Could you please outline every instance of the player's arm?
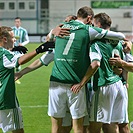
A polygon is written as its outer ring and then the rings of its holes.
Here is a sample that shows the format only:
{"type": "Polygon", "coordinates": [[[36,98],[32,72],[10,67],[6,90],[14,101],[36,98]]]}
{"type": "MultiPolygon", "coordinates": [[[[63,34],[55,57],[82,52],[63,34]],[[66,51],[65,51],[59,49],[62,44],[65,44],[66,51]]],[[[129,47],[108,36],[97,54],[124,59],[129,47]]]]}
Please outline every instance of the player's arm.
{"type": "MultiPolygon", "coordinates": [[[[15,74],[15,80],[19,79],[20,78],[25,74],[26,74],[37,69],[43,65],[41,61],[39,60],[41,59],[39,59],[35,61],[27,67],[22,70],[18,73],[15,74]]],[[[49,51],[49,48],[54,48],[54,46],[52,42],[47,42],[43,44],[38,47],[34,52],[35,52],[34,55],[35,56],[40,53],[47,51],[49,51]]],[[[18,63],[19,65],[21,60],[21,63],[24,63],[28,61],[30,59],[28,58],[33,59],[32,58],[32,55],[31,58],[30,57],[29,55],[31,53],[28,53],[24,55],[19,58],[18,63]]]]}
{"type": "Polygon", "coordinates": [[[92,62],[89,67],[85,75],[81,81],[81,82],[72,86],[71,89],[74,93],[78,93],[83,86],[89,81],[91,77],[95,74],[97,70],[100,66],[100,62],[95,60],[95,61],[92,62]]]}
{"type": "Polygon", "coordinates": [[[37,54],[42,53],[47,51],[51,51],[51,47],[52,49],[56,47],[55,46],[54,42],[46,42],[42,44],[38,47],[32,52],[30,52],[26,54],[25,54],[18,59],[18,65],[21,65],[26,63],[37,55],[37,54]]]}
{"type": "Polygon", "coordinates": [[[127,62],[123,60],[117,55],[116,56],[118,57],[112,58],[109,59],[109,63],[113,66],[116,66],[121,67],[127,71],[132,72],[133,72],[133,62],[127,62]]]}
{"type": "Polygon", "coordinates": [[[122,60],[119,55],[115,55],[115,58],[110,58],[109,62],[112,66],[116,66],[121,67],[127,71],[132,72],[133,72],[133,57],[130,51],[132,48],[132,42],[130,41],[124,41],[123,44],[123,50],[125,54],[125,60],[122,60]]]}
{"type": "Polygon", "coordinates": [[[52,29],[48,35],[47,39],[51,40],[49,41],[54,41],[55,37],[57,36],[61,37],[65,36],[69,36],[70,34],[70,28],[61,28],[61,26],[64,26],[62,24],[56,27],[57,28],[52,29]]]}
{"type": "Polygon", "coordinates": [[[16,80],[20,78],[24,75],[37,69],[44,65],[47,66],[54,60],[54,50],[51,52],[47,52],[40,57],[41,58],[36,60],[27,67],[22,70],[18,73],[16,73],[15,78],[16,80]]]}
{"type": "Polygon", "coordinates": [[[78,93],[83,86],[89,81],[91,77],[95,74],[97,70],[100,66],[100,62],[102,58],[102,53],[101,55],[100,49],[97,44],[96,42],[92,44],[90,48],[90,53],[89,54],[91,55],[89,55],[91,62],[91,63],[86,72],[86,73],[82,79],[81,82],[72,86],[71,89],[74,93],[78,93]]]}
{"type": "Polygon", "coordinates": [[[19,79],[20,78],[24,75],[37,69],[41,67],[42,65],[43,67],[43,65],[40,60],[41,59],[38,59],[36,60],[27,67],[21,70],[20,72],[16,73],[15,74],[15,80],[19,79]]]}
{"type": "Polygon", "coordinates": [[[126,88],[128,88],[128,81],[127,83],[128,79],[128,71],[127,71],[124,69],[120,67],[113,67],[113,69],[114,73],[120,76],[121,78],[122,76],[122,81],[123,81],[125,85],[126,82],[126,88]]]}
{"type": "Polygon", "coordinates": [[[125,40],[125,35],[124,34],[120,32],[116,32],[103,29],[96,27],[89,27],[89,31],[90,39],[91,41],[95,39],[99,39],[104,38],[115,40],[125,40]]]}
{"type": "Polygon", "coordinates": [[[108,31],[107,30],[107,35],[106,33],[105,38],[109,39],[118,40],[125,40],[125,35],[124,34],[120,32],[108,31]]]}
{"type": "Polygon", "coordinates": [[[25,33],[25,40],[22,44],[21,42],[21,46],[24,46],[30,42],[29,39],[29,37],[27,31],[25,33]]]}
{"type": "Polygon", "coordinates": [[[122,61],[118,62],[122,68],[126,70],[126,71],[133,72],[133,63],[131,62],[127,62],[121,59],[121,60],[122,61]]]}

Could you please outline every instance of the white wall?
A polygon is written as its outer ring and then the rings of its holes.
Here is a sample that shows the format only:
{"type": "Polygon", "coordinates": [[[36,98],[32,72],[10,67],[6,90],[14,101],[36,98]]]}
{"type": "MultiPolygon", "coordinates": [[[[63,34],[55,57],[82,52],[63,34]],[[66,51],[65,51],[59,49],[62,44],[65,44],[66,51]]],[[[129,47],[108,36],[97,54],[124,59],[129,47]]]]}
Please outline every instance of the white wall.
{"type": "MultiPolygon", "coordinates": [[[[77,10],[81,7],[84,6],[90,6],[91,2],[90,1],[92,0],[49,0],[49,18],[46,18],[46,20],[40,24],[37,22],[36,15],[36,11],[38,10],[31,11],[33,12],[28,11],[28,7],[27,6],[30,1],[37,1],[35,0],[24,0],[22,1],[26,3],[26,10],[24,11],[17,12],[21,16],[19,17],[24,16],[27,18],[24,20],[22,20],[22,26],[26,28],[27,29],[29,33],[37,33],[37,31],[41,31],[39,32],[41,33],[45,32],[46,33],[63,21],[66,16],[72,14],[76,15],[77,10]],[[38,30],[37,28],[38,26],[38,30]],[[47,22],[48,21],[50,22],[47,22]]],[[[112,27],[117,27],[119,31],[132,31],[133,23],[133,8],[114,9],[109,9],[105,8],[107,9],[93,9],[95,14],[99,13],[100,12],[106,12],[112,19],[112,27]],[[132,17],[130,18],[125,18],[123,17],[125,12],[129,12],[130,13],[132,17]]],[[[6,17],[5,18],[10,16],[11,18],[12,19],[4,20],[0,20],[0,25],[7,25],[12,26],[14,22],[14,18],[16,17],[16,11],[15,10],[13,14],[13,11],[7,12],[8,7],[8,3],[12,1],[19,2],[20,2],[23,0],[0,0],[1,3],[2,1],[6,3],[6,10],[4,11],[0,10],[0,18],[6,17]]],[[[39,1],[41,0],[37,0],[39,1]]],[[[36,6],[35,8],[37,8],[36,6]]]]}
{"type": "MultiPolygon", "coordinates": [[[[70,14],[75,14],[75,16],[77,11],[80,7],[85,6],[90,6],[90,0],[50,0],[49,3],[50,12],[50,16],[49,29],[51,29],[60,23],[66,16],[70,14]]],[[[112,27],[117,27],[119,31],[132,31],[133,16],[132,14],[133,10],[133,8],[129,8],[115,9],[109,9],[105,8],[107,9],[93,9],[94,13],[96,14],[102,12],[104,12],[108,14],[112,19],[112,27]],[[131,18],[125,18],[123,17],[125,12],[130,12],[130,13],[132,16],[131,18]]]]}

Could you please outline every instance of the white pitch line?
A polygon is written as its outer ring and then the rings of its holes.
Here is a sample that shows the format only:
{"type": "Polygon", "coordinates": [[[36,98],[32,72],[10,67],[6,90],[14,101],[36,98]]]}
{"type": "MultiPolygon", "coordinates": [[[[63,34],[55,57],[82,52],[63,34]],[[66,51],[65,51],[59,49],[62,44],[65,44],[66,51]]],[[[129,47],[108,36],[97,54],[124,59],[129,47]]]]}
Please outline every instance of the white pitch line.
{"type": "Polygon", "coordinates": [[[40,105],[30,106],[26,105],[28,106],[21,106],[19,107],[26,108],[47,108],[49,106],[47,105],[40,105]]]}

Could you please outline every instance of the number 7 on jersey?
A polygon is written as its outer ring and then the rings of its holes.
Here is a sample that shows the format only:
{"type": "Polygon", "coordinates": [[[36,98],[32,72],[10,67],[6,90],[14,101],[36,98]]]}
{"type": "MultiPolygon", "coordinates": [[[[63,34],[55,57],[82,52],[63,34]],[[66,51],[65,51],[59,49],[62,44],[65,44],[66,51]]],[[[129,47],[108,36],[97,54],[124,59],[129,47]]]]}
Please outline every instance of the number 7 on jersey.
{"type": "Polygon", "coordinates": [[[63,52],[63,55],[67,55],[69,51],[75,37],[75,33],[71,33],[69,39],[63,52]]]}

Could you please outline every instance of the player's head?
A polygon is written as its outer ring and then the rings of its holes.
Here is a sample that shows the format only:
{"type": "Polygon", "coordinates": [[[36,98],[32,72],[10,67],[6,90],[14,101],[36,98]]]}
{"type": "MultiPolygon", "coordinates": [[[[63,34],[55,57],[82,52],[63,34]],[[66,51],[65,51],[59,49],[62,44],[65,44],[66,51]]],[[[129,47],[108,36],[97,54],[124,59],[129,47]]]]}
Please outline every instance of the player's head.
{"type": "Polygon", "coordinates": [[[16,17],[15,20],[15,25],[17,28],[21,26],[21,18],[20,17],[16,17]]]}
{"type": "Polygon", "coordinates": [[[5,48],[9,50],[13,48],[14,43],[16,40],[14,36],[14,35],[13,31],[11,27],[1,26],[0,29],[0,45],[5,48]]]}
{"type": "Polygon", "coordinates": [[[78,19],[82,19],[85,24],[91,24],[94,16],[94,12],[93,11],[90,7],[85,6],[81,8],[80,8],[77,13],[77,17],[78,19]]]}
{"type": "Polygon", "coordinates": [[[111,25],[112,22],[110,17],[105,13],[99,13],[95,15],[93,21],[93,23],[95,27],[99,27],[105,29],[110,29],[111,25]]]}
{"type": "Polygon", "coordinates": [[[63,21],[68,22],[72,20],[76,20],[78,18],[74,15],[68,15],[65,19],[65,20],[63,21]]]}

